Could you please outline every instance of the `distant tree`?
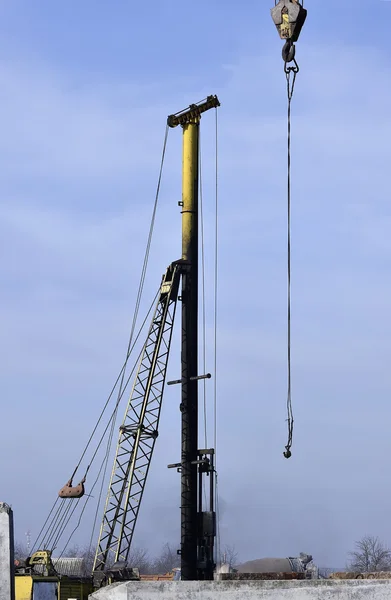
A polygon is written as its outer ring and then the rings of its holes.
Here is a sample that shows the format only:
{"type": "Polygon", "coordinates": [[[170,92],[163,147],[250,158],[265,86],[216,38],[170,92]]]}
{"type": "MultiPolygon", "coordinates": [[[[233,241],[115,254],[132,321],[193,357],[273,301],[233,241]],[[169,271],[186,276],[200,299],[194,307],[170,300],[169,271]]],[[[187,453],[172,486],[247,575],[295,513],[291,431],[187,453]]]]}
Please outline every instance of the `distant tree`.
{"type": "Polygon", "coordinates": [[[78,546],[80,545],[75,544],[75,545],[67,547],[63,553],[62,551],[62,556],[69,558],[84,558],[84,555],[88,548],[82,547],[78,546]]]}
{"type": "Polygon", "coordinates": [[[83,558],[83,575],[87,577],[91,576],[94,562],[96,549],[87,545],[79,549],[78,550],[78,554],[75,555],[83,558]]]}
{"type": "Polygon", "coordinates": [[[138,568],[141,575],[142,574],[148,574],[152,573],[153,566],[152,565],[152,561],[147,550],[141,547],[135,547],[130,550],[128,561],[128,565],[131,567],[138,568]]]}
{"type": "Polygon", "coordinates": [[[348,565],[349,571],[362,572],[391,571],[391,550],[380,541],[378,537],[370,536],[366,536],[356,543],[356,550],[349,553],[350,559],[348,565]]]}
{"type": "Polygon", "coordinates": [[[180,558],[177,552],[176,548],[167,543],[163,547],[160,555],[153,560],[152,569],[153,573],[160,574],[164,574],[168,572],[172,571],[173,568],[180,567],[180,558]]]}
{"type": "MultiPolygon", "coordinates": [[[[83,558],[83,574],[86,576],[91,576],[95,557],[96,550],[94,547],[74,545],[66,549],[62,557],[75,558],[83,558]]],[[[147,574],[151,572],[152,566],[152,562],[146,549],[141,547],[135,547],[130,550],[128,561],[128,566],[138,568],[141,574],[147,574]]]]}
{"type": "Polygon", "coordinates": [[[238,564],[238,552],[234,544],[230,544],[232,545],[226,544],[228,545],[225,545],[221,553],[220,558],[220,562],[225,564],[229,564],[230,568],[235,568],[238,564]]]}
{"type": "Polygon", "coordinates": [[[15,560],[22,561],[23,561],[28,557],[29,553],[28,549],[26,545],[18,541],[17,540],[14,544],[14,556],[15,560]]]}

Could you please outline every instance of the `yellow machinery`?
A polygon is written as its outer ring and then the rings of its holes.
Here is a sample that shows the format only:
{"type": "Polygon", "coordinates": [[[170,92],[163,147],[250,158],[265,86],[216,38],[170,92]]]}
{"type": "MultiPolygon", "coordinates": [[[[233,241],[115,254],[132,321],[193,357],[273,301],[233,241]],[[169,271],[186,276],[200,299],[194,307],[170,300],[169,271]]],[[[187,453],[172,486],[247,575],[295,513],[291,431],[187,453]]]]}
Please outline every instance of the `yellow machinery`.
{"type": "Polygon", "coordinates": [[[35,553],[22,564],[17,561],[15,563],[15,600],[32,600],[41,596],[45,599],[51,597],[55,600],[87,600],[89,594],[93,592],[92,578],[67,575],[62,575],[57,572],[52,562],[50,551],[40,551],[35,553]]]}
{"type": "Polygon", "coordinates": [[[31,600],[32,596],[33,586],[33,581],[32,577],[26,574],[21,574],[15,573],[15,596],[16,600],[31,600]]]}

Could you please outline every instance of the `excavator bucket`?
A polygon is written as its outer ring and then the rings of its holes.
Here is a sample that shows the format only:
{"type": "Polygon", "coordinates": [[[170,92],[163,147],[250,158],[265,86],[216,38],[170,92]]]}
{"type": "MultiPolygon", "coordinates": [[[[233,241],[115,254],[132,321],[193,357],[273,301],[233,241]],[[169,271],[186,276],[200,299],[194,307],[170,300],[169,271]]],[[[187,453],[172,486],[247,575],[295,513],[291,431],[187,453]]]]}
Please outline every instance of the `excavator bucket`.
{"type": "Polygon", "coordinates": [[[297,41],[307,16],[307,10],[305,10],[298,0],[279,0],[271,10],[271,14],[274,24],[275,24],[281,39],[293,42],[297,41]]]}
{"type": "Polygon", "coordinates": [[[77,486],[72,486],[72,478],[67,482],[64,487],[61,488],[58,494],[59,498],[80,498],[84,495],[85,491],[84,485],[85,481],[85,477],[77,486]]]}

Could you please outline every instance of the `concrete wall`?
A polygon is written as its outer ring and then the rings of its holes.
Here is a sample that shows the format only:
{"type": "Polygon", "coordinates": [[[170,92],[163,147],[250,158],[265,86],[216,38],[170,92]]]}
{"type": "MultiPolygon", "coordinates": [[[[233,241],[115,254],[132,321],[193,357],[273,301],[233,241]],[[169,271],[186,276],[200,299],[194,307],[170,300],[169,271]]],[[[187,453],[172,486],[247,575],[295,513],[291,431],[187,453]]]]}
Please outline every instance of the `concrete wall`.
{"type": "Polygon", "coordinates": [[[89,595],[90,600],[237,600],[382,600],[391,600],[391,582],[387,580],[361,580],[339,581],[321,580],[317,581],[232,581],[210,582],[130,582],[111,585],[89,595]]]}
{"type": "Polygon", "coordinates": [[[14,600],[14,545],[13,522],[13,515],[12,510],[6,503],[0,502],[0,600],[14,600]]]}

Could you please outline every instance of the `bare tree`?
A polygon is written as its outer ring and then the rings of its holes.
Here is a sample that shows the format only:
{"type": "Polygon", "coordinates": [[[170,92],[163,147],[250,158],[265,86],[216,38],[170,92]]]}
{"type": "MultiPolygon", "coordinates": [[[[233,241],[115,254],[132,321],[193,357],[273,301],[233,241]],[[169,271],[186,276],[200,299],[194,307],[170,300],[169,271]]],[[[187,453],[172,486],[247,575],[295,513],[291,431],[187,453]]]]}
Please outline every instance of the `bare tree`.
{"type": "Polygon", "coordinates": [[[131,567],[138,568],[141,575],[142,574],[148,574],[152,573],[152,561],[147,550],[141,547],[135,547],[131,548],[128,560],[128,565],[131,567]]]}
{"type": "Polygon", "coordinates": [[[81,547],[78,556],[83,557],[83,575],[87,577],[91,576],[95,557],[95,549],[88,545],[81,547]]]}
{"type": "Polygon", "coordinates": [[[87,549],[87,548],[82,547],[84,548],[79,547],[79,545],[75,544],[75,545],[68,547],[66,547],[65,551],[62,553],[64,557],[71,558],[84,558],[84,555],[87,549]]]}
{"type": "Polygon", "coordinates": [[[176,549],[172,546],[170,544],[166,543],[163,547],[161,554],[153,560],[153,573],[160,574],[164,574],[172,571],[172,569],[180,566],[180,558],[177,553],[176,549]]]}
{"type": "MultiPolygon", "coordinates": [[[[91,576],[95,557],[95,548],[87,546],[80,547],[75,545],[66,549],[64,556],[71,558],[75,557],[83,558],[83,574],[86,576],[91,576]]],[[[130,549],[130,553],[128,559],[128,566],[138,568],[141,574],[150,574],[152,567],[152,562],[146,549],[141,547],[135,547],[130,549]]]]}
{"type": "Polygon", "coordinates": [[[356,550],[349,553],[350,559],[348,566],[350,571],[361,572],[366,572],[387,571],[391,570],[391,550],[380,541],[378,537],[370,536],[366,536],[356,543],[356,550]]]}
{"type": "Polygon", "coordinates": [[[220,562],[223,564],[228,564],[231,568],[235,568],[238,564],[238,553],[234,544],[230,544],[232,545],[226,544],[228,545],[225,545],[221,553],[220,562]]]}
{"type": "Polygon", "coordinates": [[[19,561],[23,560],[23,561],[27,558],[29,554],[28,549],[26,545],[18,541],[17,540],[14,544],[14,558],[19,561]]]}

